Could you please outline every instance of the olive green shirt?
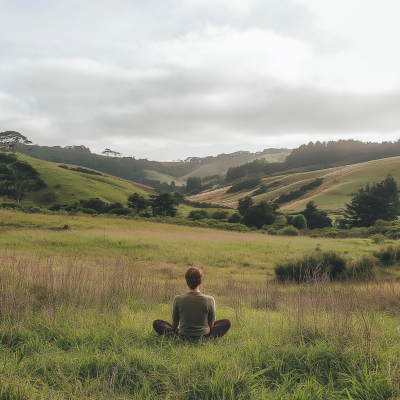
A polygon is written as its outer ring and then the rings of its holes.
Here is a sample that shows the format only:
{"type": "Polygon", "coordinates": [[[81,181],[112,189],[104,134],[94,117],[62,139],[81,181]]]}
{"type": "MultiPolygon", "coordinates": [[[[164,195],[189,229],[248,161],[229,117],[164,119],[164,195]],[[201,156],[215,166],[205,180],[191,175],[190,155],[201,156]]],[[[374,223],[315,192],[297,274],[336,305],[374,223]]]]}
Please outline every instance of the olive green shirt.
{"type": "Polygon", "coordinates": [[[202,336],[208,334],[210,330],[208,323],[215,321],[216,315],[216,310],[215,301],[213,297],[204,294],[200,292],[189,292],[175,297],[173,302],[172,319],[174,321],[179,321],[180,323],[178,334],[189,336],[202,336]]]}

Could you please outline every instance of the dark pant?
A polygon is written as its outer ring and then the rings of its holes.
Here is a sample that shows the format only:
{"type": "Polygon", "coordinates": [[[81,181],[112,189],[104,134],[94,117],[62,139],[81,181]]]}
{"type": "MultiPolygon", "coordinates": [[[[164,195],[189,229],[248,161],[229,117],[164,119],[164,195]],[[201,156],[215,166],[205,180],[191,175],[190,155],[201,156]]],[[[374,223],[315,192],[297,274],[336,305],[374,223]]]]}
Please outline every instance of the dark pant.
{"type": "MultiPolygon", "coordinates": [[[[222,337],[227,333],[231,326],[230,320],[226,319],[219,319],[221,320],[216,320],[213,327],[207,335],[201,336],[204,338],[209,338],[222,337]]],[[[157,319],[153,321],[153,327],[156,332],[160,335],[166,334],[169,335],[175,335],[179,336],[183,338],[193,339],[197,339],[200,337],[186,337],[182,335],[178,335],[177,331],[174,331],[171,324],[165,321],[157,319]]]]}

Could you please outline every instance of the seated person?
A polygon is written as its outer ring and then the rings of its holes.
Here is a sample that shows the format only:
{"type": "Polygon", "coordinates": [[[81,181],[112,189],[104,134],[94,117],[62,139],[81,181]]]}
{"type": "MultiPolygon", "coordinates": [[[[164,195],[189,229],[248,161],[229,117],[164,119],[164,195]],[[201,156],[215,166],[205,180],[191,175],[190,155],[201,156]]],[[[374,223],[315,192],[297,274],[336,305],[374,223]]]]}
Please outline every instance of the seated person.
{"type": "Polygon", "coordinates": [[[215,320],[216,314],[216,309],[214,297],[200,293],[200,286],[202,281],[203,273],[201,269],[193,267],[186,272],[185,277],[189,289],[187,293],[176,296],[173,301],[172,314],[172,324],[162,320],[155,320],[153,323],[153,328],[159,335],[168,334],[178,335],[183,338],[192,339],[222,337],[231,328],[231,322],[227,319],[215,320]]]}

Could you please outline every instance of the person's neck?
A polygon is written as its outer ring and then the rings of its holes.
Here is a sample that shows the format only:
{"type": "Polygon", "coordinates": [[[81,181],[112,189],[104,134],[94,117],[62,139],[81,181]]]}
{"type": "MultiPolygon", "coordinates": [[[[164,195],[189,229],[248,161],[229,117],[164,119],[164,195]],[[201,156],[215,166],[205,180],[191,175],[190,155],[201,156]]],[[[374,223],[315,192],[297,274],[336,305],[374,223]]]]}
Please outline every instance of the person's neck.
{"type": "Polygon", "coordinates": [[[189,288],[188,292],[192,292],[194,293],[198,292],[199,294],[200,290],[200,284],[199,286],[193,289],[191,289],[189,288]]]}

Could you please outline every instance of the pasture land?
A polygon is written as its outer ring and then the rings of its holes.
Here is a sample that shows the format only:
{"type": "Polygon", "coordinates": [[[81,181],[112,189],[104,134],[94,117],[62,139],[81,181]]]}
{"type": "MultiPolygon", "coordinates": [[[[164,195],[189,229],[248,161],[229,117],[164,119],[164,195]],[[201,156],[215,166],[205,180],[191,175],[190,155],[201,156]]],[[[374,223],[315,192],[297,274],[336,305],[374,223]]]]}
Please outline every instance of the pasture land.
{"type": "Polygon", "coordinates": [[[250,233],[229,232],[132,220],[80,216],[32,215],[0,210],[0,399],[347,399],[394,399],[400,397],[400,284],[395,278],[399,267],[391,267],[375,281],[331,283],[327,280],[315,280],[303,285],[278,284],[274,281],[272,268],[277,261],[302,255],[307,251],[335,249],[353,259],[378,248],[369,240],[343,240],[301,237],[281,237],[250,233]],[[205,272],[203,291],[214,296],[217,303],[217,318],[231,318],[232,328],[223,339],[195,343],[158,337],[152,330],[151,321],[157,318],[169,320],[172,298],[185,290],[183,274],[192,265],[201,267],[205,272]]]}

